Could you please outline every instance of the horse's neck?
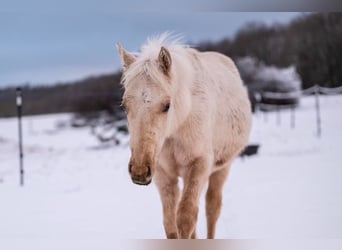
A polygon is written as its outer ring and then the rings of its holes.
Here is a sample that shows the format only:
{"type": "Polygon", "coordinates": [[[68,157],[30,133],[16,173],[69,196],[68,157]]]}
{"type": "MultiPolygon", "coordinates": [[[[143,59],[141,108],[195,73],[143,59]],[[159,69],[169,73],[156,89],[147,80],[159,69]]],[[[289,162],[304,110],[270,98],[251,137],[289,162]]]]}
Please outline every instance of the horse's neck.
{"type": "Polygon", "coordinates": [[[171,127],[174,132],[178,127],[182,125],[190,114],[192,110],[192,89],[194,82],[194,70],[189,59],[185,57],[187,55],[183,53],[178,55],[174,60],[174,68],[175,72],[173,85],[175,85],[173,89],[174,89],[171,104],[173,107],[173,112],[171,122],[171,127]]]}

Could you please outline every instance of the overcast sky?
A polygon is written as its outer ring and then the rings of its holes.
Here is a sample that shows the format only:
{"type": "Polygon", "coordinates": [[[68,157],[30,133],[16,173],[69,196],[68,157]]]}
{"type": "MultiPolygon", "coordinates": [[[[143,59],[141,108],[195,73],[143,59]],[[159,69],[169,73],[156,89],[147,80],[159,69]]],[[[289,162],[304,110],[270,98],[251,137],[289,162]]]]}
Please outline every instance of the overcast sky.
{"type": "Polygon", "coordinates": [[[259,21],[271,24],[275,22],[286,23],[299,14],[292,12],[251,12],[222,12],[178,11],[150,12],[146,11],[117,9],[113,6],[113,10],[93,10],[90,6],[82,7],[82,1],[79,1],[79,11],[62,11],[51,8],[35,7],[30,5],[19,8],[15,7],[11,4],[0,6],[0,86],[15,85],[26,82],[38,84],[53,83],[60,81],[74,80],[87,76],[116,71],[119,66],[119,59],[115,47],[115,42],[121,42],[127,50],[137,51],[148,36],[167,31],[183,34],[185,42],[195,43],[207,40],[217,40],[227,37],[232,37],[239,28],[249,21],[259,21]]]}

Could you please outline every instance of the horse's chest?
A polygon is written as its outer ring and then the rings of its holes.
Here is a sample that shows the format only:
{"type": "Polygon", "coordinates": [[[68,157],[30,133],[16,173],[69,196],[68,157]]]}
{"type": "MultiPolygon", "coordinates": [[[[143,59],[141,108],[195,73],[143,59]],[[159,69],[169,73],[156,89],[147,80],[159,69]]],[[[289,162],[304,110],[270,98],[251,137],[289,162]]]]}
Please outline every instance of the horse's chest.
{"type": "Polygon", "coordinates": [[[182,177],[185,173],[188,168],[191,161],[194,155],[191,149],[192,148],[187,148],[185,144],[176,143],[172,140],[170,140],[165,143],[161,153],[160,155],[159,162],[160,164],[168,173],[182,177]]]}

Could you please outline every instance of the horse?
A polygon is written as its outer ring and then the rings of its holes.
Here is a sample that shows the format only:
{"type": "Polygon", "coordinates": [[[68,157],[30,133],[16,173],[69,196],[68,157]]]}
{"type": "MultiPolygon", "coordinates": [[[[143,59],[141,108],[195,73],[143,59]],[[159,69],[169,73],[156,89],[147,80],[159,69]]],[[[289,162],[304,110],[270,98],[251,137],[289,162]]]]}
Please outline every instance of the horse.
{"type": "Polygon", "coordinates": [[[129,146],[131,151],[131,155],[128,165],[128,171],[133,183],[140,185],[148,185],[153,181],[157,186],[162,204],[164,229],[167,239],[195,239],[199,207],[199,200],[203,189],[207,186],[206,199],[207,239],[215,239],[215,230],[222,206],[222,190],[232,162],[244,148],[248,141],[251,125],[251,107],[246,89],[241,79],[237,68],[231,58],[216,52],[202,52],[181,43],[168,34],[163,33],[157,37],[149,38],[138,53],[127,52],[120,43],[116,43],[122,65],[122,82],[124,90],[122,98],[122,105],[126,113],[130,138],[129,146]],[[179,179],[183,182],[181,191],[179,185],[179,179]]]}

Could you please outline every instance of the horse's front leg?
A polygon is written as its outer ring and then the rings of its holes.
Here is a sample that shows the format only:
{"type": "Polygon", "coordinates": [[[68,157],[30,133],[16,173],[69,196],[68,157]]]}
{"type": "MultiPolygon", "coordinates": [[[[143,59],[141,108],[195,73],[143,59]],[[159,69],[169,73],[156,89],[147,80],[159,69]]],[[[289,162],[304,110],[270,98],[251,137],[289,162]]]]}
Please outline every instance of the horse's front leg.
{"type": "Polygon", "coordinates": [[[179,195],[178,178],[175,176],[171,176],[167,175],[163,169],[159,167],[156,172],[155,181],[159,191],[162,203],[163,211],[163,222],[166,235],[168,239],[178,239],[178,232],[176,222],[176,212],[177,206],[179,199],[179,195]]]}
{"type": "Polygon", "coordinates": [[[204,185],[208,177],[208,165],[206,160],[201,158],[197,158],[188,166],[188,170],[184,178],[184,184],[182,197],[178,207],[177,216],[177,225],[178,229],[179,237],[185,239],[194,238],[196,234],[195,232],[198,214],[198,205],[201,192],[204,185]]]}

